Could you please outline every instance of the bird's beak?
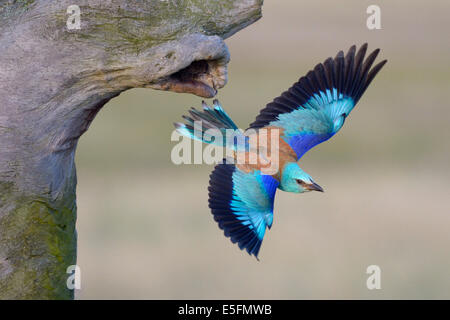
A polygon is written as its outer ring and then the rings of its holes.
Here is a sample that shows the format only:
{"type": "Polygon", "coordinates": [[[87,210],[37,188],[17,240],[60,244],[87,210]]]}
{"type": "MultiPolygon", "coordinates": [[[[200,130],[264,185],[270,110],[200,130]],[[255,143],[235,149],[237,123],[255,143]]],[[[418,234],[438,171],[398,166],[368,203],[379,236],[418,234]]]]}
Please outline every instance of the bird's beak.
{"type": "Polygon", "coordinates": [[[315,191],[324,192],[323,188],[316,183],[314,182],[312,182],[312,183],[308,185],[308,190],[315,191]]]}

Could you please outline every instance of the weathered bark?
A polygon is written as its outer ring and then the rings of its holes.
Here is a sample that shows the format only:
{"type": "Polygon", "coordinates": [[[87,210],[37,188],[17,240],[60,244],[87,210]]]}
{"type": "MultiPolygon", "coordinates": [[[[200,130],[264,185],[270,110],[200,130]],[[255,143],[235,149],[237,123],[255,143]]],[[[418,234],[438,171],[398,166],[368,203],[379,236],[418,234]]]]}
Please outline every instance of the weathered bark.
{"type": "Polygon", "coordinates": [[[78,138],[86,131],[99,109],[112,98],[129,88],[143,87],[192,93],[205,97],[212,97],[226,82],[226,67],[230,56],[223,40],[261,17],[262,0],[159,0],[137,1],[115,0],[64,1],[41,0],[0,0],[0,299],[26,298],[30,299],[73,298],[73,292],[66,287],[66,268],[76,263],[76,209],[75,196],[76,176],[74,158],[78,138]],[[77,4],[81,10],[81,30],[68,30],[66,26],[68,5],[77,4]]]}

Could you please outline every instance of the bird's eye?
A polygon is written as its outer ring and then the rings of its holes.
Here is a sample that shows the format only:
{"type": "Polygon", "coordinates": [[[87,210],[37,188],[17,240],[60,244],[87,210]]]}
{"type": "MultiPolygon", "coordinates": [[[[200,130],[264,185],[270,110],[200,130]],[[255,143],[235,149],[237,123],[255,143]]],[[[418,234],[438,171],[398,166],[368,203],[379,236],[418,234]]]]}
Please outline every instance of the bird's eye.
{"type": "Polygon", "coordinates": [[[301,186],[303,188],[307,188],[308,184],[308,183],[300,179],[296,179],[297,184],[301,186]]]}

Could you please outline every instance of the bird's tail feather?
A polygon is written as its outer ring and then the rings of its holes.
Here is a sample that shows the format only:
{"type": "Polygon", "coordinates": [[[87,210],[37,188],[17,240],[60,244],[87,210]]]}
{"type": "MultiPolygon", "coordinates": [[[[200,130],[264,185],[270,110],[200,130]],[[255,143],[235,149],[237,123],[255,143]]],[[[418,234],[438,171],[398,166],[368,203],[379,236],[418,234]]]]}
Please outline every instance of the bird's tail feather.
{"type": "Polygon", "coordinates": [[[213,107],[208,106],[204,101],[202,102],[203,112],[191,107],[189,111],[189,115],[184,115],[182,116],[186,123],[174,123],[177,132],[192,139],[204,142],[204,143],[213,144],[220,146],[229,147],[236,149],[241,145],[238,141],[244,142],[248,140],[224,110],[218,100],[214,100],[213,107]]]}

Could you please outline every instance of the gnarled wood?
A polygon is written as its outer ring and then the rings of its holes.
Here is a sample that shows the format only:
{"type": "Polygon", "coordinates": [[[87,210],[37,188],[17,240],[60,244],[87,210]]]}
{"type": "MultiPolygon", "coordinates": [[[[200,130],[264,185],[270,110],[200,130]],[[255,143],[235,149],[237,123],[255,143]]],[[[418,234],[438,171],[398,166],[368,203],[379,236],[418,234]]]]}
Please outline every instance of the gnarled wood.
{"type": "Polygon", "coordinates": [[[74,155],[78,139],[88,128],[95,115],[105,103],[127,89],[141,87],[192,93],[204,97],[211,97],[226,84],[229,53],[223,39],[261,18],[262,0],[150,0],[146,1],[104,0],[76,1],[81,10],[81,30],[68,30],[66,23],[69,16],[66,11],[73,1],[29,0],[0,0],[0,298],[56,298],[60,299],[73,298],[73,292],[66,287],[66,268],[76,263],[76,213],[75,194],[76,178],[74,155]]]}

